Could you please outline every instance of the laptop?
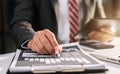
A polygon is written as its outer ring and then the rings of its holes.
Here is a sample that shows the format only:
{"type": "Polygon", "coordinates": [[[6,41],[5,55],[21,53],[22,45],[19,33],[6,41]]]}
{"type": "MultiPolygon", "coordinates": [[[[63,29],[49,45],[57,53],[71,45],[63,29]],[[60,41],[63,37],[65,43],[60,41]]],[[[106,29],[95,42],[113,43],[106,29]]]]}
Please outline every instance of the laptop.
{"type": "Polygon", "coordinates": [[[89,51],[90,54],[95,57],[101,60],[102,60],[110,62],[117,64],[120,64],[120,43],[119,45],[120,41],[120,38],[118,37],[114,37],[112,41],[110,42],[103,43],[96,41],[92,40],[94,41],[90,40],[88,40],[86,41],[80,42],[80,46],[84,49],[88,51],[89,51]]]}
{"type": "Polygon", "coordinates": [[[79,73],[84,72],[105,72],[107,70],[104,64],[100,61],[87,53],[81,49],[81,48],[78,42],[77,43],[73,43],[67,44],[62,45],[62,47],[63,49],[60,57],[54,57],[50,55],[41,55],[26,49],[17,49],[15,56],[9,68],[9,72],[12,73],[36,73],[34,74],[39,73],[37,74],[41,73],[43,74],[44,73],[67,73],[72,72],[76,73],[81,72],[79,73]]]}

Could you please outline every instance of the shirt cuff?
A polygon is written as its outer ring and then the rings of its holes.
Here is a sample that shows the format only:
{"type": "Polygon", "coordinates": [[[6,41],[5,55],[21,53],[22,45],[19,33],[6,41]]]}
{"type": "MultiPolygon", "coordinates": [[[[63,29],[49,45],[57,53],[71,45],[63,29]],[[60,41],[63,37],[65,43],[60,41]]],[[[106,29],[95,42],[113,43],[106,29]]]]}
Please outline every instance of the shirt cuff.
{"type": "Polygon", "coordinates": [[[29,49],[27,46],[27,44],[31,39],[24,41],[21,45],[20,47],[23,49],[29,49]]]}

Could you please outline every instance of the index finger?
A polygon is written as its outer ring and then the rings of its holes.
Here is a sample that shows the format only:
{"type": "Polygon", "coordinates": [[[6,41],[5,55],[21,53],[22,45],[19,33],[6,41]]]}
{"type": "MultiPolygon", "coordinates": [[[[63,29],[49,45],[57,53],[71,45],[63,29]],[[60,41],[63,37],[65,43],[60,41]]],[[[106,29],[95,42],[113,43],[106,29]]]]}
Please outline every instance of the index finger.
{"type": "Polygon", "coordinates": [[[46,37],[50,42],[53,48],[53,50],[55,46],[59,46],[59,45],[55,37],[54,33],[53,33],[50,31],[46,29],[44,32],[46,32],[45,35],[46,37]],[[48,35],[48,33],[49,33],[49,34],[48,35]]]}

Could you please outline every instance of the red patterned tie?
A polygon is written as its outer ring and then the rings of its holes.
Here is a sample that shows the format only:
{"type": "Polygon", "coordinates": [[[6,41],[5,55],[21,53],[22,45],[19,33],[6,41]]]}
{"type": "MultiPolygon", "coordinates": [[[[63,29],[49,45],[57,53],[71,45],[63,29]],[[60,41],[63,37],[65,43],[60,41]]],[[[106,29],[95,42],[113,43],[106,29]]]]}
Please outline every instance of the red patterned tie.
{"type": "Polygon", "coordinates": [[[70,29],[70,42],[74,42],[76,40],[74,38],[76,33],[78,32],[78,8],[79,10],[78,2],[79,4],[78,0],[69,0],[69,15],[70,29]]]}

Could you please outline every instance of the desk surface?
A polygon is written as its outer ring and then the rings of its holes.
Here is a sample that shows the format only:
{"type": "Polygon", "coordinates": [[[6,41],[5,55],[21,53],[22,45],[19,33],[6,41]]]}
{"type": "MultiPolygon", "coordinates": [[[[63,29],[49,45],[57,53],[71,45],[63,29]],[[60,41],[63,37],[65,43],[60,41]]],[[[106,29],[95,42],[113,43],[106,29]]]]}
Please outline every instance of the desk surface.
{"type": "MultiPolygon", "coordinates": [[[[10,53],[6,54],[0,55],[0,74],[6,74],[7,71],[10,64],[10,62],[12,59],[14,55],[14,53],[10,53]]],[[[106,66],[109,70],[104,73],[102,73],[103,74],[120,74],[120,65],[115,64],[103,61],[101,62],[105,63],[106,66]]],[[[94,73],[97,74],[101,74],[101,73],[94,73]]],[[[85,74],[86,74],[86,73],[85,72],[85,74]]],[[[93,73],[92,72],[92,74],[93,74],[93,73]]]]}
{"type": "Polygon", "coordinates": [[[6,74],[7,71],[11,62],[14,55],[14,53],[10,53],[6,54],[0,55],[0,74],[6,74]]]}

